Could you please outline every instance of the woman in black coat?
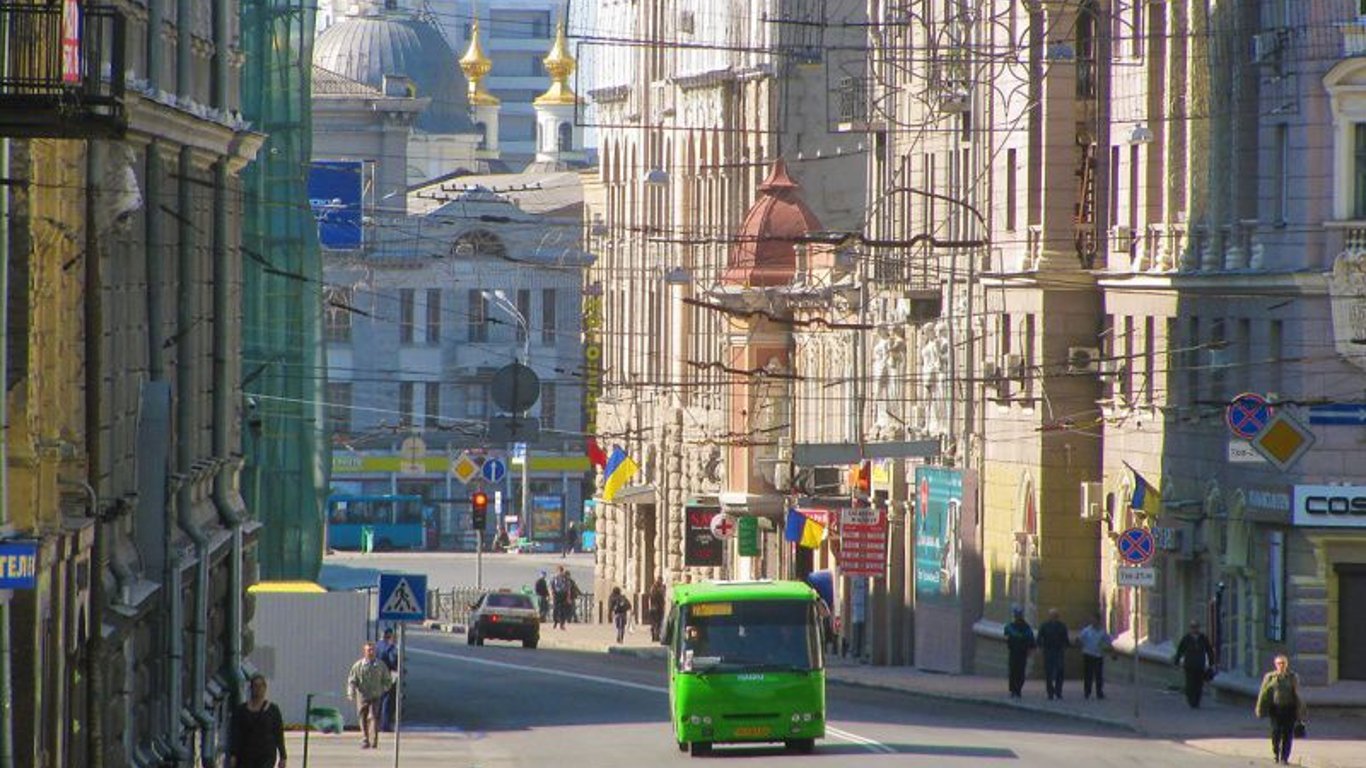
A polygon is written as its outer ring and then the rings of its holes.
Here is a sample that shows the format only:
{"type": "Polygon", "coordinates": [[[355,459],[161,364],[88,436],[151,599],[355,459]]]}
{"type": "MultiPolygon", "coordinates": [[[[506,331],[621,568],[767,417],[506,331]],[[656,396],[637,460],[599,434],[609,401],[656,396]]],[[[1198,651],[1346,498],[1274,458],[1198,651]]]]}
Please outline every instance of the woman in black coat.
{"type": "Polygon", "coordinates": [[[258,673],[249,678],[250,698],[235,708],[232,717],[228,768],[285,768],[287,758],[281,713],[277,705],[266,698],[268,685],[264,676],[258,673]]]}

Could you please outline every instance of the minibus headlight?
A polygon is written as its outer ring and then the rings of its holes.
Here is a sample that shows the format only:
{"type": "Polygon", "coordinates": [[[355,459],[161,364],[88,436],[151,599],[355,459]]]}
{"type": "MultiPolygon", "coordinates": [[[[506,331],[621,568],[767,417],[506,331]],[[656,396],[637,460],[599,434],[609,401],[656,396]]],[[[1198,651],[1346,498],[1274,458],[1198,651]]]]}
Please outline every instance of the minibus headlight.
{"type": "Polygon", "coordinates": [[[689,718],[689,722],[693,725],[698,725],[702,722],[701,718],[697,715],[693,715],[689,718]]]}

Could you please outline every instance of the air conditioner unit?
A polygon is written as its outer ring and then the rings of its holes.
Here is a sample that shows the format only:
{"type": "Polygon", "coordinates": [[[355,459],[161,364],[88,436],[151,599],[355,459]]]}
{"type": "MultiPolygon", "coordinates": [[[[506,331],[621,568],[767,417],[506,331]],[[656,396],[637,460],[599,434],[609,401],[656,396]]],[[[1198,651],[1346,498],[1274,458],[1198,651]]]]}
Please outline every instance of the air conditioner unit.
{"type": "Polygon", "coordinates": [[[1069,347],[1066,373],[1073,375],[1093,374],[1100,372],[1101,356],[1099,348],[1089,347],[1069,347]]]}
{"type": "Polygon", "coordinates": [[[1253,38],[1253,64],[1264,64],[1276,61],[1286,40],[1286,31],[1282,29],[1276,29],[1256,34],[1253,38]]]}
{"type": "Polygon", "coordinates": [[[1116,225],[1111,228],[1109,237],[1111,250],[1114,252],[1128,252],[1132,249],[1133,243],[1133,233],[1131,228],[1126,225],[1116,225]]]}
{"type": "Polygon", "coordinates": [[[1080,516],[1083,521],[1097,521],[1102,519],[1104,514],[1103,493],[1103,485],[1099,482],[1081,482],[1080,487],[1080,516]]]}
{"type": "Polygon", "coordinates": [[[1019,380],[1024,380],[1026,376],[1024,358],[1022,354],[1009,354],[1004,357],[1003,367],[1007,378],[1019,380]]]}

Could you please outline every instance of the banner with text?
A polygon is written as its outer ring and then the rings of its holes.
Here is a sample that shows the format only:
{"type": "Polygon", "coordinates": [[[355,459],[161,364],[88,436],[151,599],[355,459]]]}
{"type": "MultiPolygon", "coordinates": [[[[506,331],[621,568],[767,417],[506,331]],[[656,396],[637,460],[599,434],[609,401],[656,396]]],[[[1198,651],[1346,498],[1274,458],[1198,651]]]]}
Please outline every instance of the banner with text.
{"type": "Polygon", "coordinates": [[[859,507],[841,509],[839,532],[840,540],[838,568],[844,576],[884,577],[886,573],[888,546],[888,520],[886,508],[881,507],[859,507]]]}

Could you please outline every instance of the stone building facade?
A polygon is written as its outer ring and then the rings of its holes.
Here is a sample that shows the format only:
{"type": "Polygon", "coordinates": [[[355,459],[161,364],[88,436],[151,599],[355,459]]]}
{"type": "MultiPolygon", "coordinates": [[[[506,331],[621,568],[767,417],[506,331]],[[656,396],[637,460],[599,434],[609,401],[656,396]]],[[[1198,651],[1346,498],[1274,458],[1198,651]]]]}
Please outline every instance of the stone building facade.
{"type": "MultiPolygon", "coordinates": [[[[950,411],[948,460],[981,476],[984,611],[975,628],[982,639],[997,638],[1013,604],[1033,620],[1054,606],[1075,626],[1100,610],[1127,652],[1164,662],[1189,621],[1201,621],[1219,645],[1222,686],[1246,691],[1276,652],[1287,652],[1306,681],[1320,687],[1361,678],[1361,518],[1346,512],[1364,482],[1347,423],[1360,404],[1359,323],[1352,312],[1361,302],[1361,160],[1353,148],[1364,115],[1350,84],[1359,81],[1362,61],[1359,9],[1352,3],[1164,4],[1085,0],[1065,3],[995,3],[973,13],[913,2],[914,25],[873,25],[867,128],[889,151],[873,156],[872,189],[914,188],[903,205],[870,203],[873,231],[897,244],[932,237],[945,241],[904,260],[933,277],[919,286],[940,311],[905,330],[908,338],[942,326],[964,354],[947,364],[956,397],[940,403],[929,379],[943,364],[932,355],[912,359],[911,374],[926,396],[905,406],[933,431],[935,409],[950,411]],[[1230,431],[1229,406],[1242,393],[1254,393],[1308,432],[1301,455],[1273,452],[1270,460],[1230,431]],[[1155,533],[1157,586],[1140,591],[1117,585],[1117,533],[1134,525],[1155,533]],[[1129,507],[1140,480],[1161,493],[1162,504],[1147,517],[1129,507]],[[929,51],[922,69],[898,67],[912,51],[929,51]]],[[[1003,663],[999,642],[979,642],[975,662],[984,671],[1003,663]]]]}

